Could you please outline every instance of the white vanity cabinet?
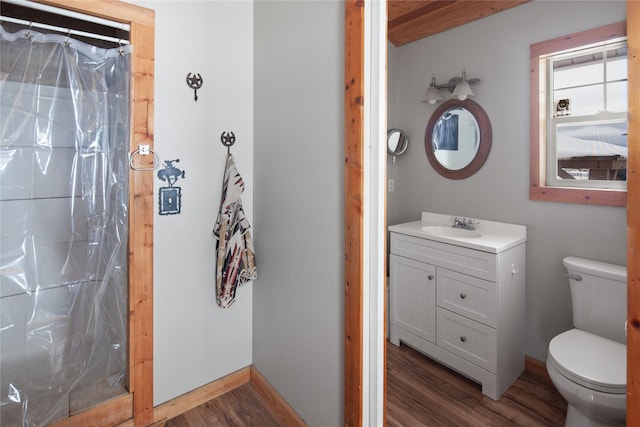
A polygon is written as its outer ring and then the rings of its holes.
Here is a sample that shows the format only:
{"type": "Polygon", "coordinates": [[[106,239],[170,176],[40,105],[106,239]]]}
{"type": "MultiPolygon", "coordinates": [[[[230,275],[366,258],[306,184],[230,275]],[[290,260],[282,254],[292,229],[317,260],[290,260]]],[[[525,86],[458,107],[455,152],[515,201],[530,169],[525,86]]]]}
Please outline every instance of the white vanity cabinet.
{"type": "Polygon", "coordinates": [[[421,221],[390,227],[390,342],[396,345],[404,343],[481,384],[483,393],[496,401],[524,370],[525,300],[525,255],[526,227],[507,224],[509,232],[491,240],[499,229],[488,225],[481,236],[472,239],[435,237],[421,231],[425,218],[421,221]]]}

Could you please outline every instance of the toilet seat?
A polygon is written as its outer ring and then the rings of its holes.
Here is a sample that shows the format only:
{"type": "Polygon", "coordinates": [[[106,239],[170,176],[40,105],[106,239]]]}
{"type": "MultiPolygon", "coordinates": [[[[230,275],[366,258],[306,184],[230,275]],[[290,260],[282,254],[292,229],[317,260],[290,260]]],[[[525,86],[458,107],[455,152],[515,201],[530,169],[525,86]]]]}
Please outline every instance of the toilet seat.
{"type": "Polygon", "coordinates": [[[572,329],[553,338],[549,344],[548,355],[548,360],[558,372],[570,380],[587,388],[611,394],[626,394],[626,345],[589,333],[576,329],[572,329]]]}

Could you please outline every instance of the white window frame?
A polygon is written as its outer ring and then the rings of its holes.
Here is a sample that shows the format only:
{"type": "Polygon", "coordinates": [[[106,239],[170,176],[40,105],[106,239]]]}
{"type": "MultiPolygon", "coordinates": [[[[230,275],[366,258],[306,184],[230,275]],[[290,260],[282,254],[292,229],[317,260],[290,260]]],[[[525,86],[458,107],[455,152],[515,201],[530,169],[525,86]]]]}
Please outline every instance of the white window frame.
{"type": "MultiPolygon", "coordinates": [[[[586,54],[606,51],[626,46],[626,38],[623,38],[600,43],[595,47],[579,47],[566,52],[548,55],[542,58],[546,62],[547,80],[546,96],[547,102],[548,126],[547,133],[546,182],[548,186],[557,187],[568,187],[602,189],[626,190],[626,181],[586,180],[566,180],[558,177],[558,164],[556,144],[557,127],[567,124],[590,123],[599,124],[627,122],[627,112],[612,113],[606,111],[599,114],[585,115],[571,115],[554,117],[555,102],[554,97],[555,83],[553,77],[553,65],[555,61],[582,56],[586,54]]],[[[612,82],[607,79],[606,70],[606,55],[603,59],[604,66],[602,83],[604,94],[605,110],[607,109],[607,84],[612,82]]]]}
{"type": "MultiPolygon", "coordinates": [[[[530,60],[531,71],[530,102],[530,146],[531,170],[530,199],[535,200],[615,206],[626,206],[626,181],[623,189],[608,185],[604,188],[594,188],[602,185],[603,181],[599,180],[586,185],[572,186],[562,179],[555,183],[552,175],[557,171],[557,160],[555,160],[555,147],[549,147],[549,136],[555,133],[555,125],[571,120],[594,119],[600,120],[605,117],[583,116],[574,116],[570,118],[553,118],[553,96],[550,92],[552,76],[548,68],[548,57],[554,55],[590,46],[626,40],[626,22],[622,22],[538,43],[531,45],[530,60]],[[554,161],[549,161],[549,153],[552,149],[554,161]]],[[[617,113],[613,117],[609,116],[605,119],[624,120],[623,116],[617,113]]]]}

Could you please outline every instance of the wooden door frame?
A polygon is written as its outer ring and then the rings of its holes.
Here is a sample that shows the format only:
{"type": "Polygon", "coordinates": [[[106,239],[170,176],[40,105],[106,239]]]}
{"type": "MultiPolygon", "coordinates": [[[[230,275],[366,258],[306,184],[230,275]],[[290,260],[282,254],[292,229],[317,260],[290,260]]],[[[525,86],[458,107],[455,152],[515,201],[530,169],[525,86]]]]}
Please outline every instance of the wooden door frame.
{"type": "Polygon", "coordinates": [[[362,405],[363,375],[363,303],[363,253],[364,249],[363,234],[364,158],[364,33],[364,1],[346,0],[345,5],[345,139],[344,145],[345,169],[344,197],[345,201],[345,334],[344,426],[349,427],[358,427],[362,425],[363,409],[362,405]]]}
{"type": "MultiPolygon", "coordinates": [[[[367,143],[364,139],[364,69],[365,65],[364,50],[364,2],[357,0],[346,0],[345,5],[345,220],[345,396],[344,420],[345,426],[360,426],[362,422],[363,376],[363,277],[363,199],[364,193],[363,154],[367,143]]],[[[640,137],[640,61],[640,1],[627,0],[627,26],[629,75],[628,79],[629,107],[629,141],[629,145],[627,201],[627,260],[628,282],[628,318],[627,361],[637,361],[640,353],[640,142],[636,142],[640,137]]],[[[627,426],[640,425],[640,363],[627,363],[627,426]]]]}
{"type": "MultiPolygon", "coordinates": [[[[106,426],[120,424],[128,420],[130,425],[145,426],[154,423],[153,402],[153,208],[153,172],[140,172],[130,171],[129,220],[129,262],[128,369],[129,393],[83,412],[60,421],[55,425],[74,426],[106,426]]],[[[142,144],[148,144],[153,150],[154,78],[154,28],[155,14],[153,10],[120,1],[110,0],[33,0],[39,3],[45,4],[130,25],[130,42],[133,46],[131,91],[132,95],[130,153],[142,144]]]]}

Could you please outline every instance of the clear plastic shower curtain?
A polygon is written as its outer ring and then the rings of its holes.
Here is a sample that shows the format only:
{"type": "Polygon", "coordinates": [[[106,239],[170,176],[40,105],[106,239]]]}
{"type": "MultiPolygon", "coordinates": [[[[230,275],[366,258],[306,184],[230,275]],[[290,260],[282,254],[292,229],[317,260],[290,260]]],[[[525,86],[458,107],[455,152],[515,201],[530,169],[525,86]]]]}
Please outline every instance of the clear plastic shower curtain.
{"type": "Polygon", "coordinates": [[[0,424],[4,427],[46,425],[126,391],[127,353],[128,272],[127,265],[129,148],[130,46],[105,50],[58,35],[45,35],[29,30],[9,34],[0,25],[0,232],[0,376],[1,390],[0,424]]]}

